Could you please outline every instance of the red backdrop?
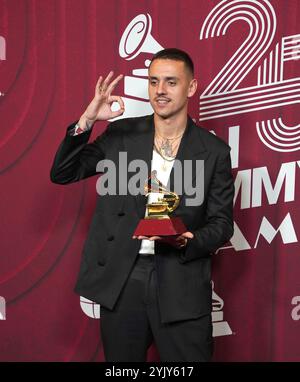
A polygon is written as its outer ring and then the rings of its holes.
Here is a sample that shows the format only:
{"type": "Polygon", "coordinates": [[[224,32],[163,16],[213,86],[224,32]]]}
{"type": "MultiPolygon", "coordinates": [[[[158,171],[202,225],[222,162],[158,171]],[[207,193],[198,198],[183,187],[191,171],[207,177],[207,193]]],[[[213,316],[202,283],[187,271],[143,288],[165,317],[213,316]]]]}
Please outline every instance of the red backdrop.
{"type": "MultiPolygon", "coordinates": [[[[111,69],[128,76],[116,92],[124,97],[129,114],[150,108],[143,92],[145,83],[134,69],[146,69],[145,63],[159,47],[179,47],[189,52],[195,63],[195,74],[201,85],[190,105],[190,115],[202,126],[212,131],[231,144],[236,189],[235,210],[235,234],[230,242],[213,256],[215,361],[300,361],[300,316],[299,239],[300,95],[300,2],[296,0],[184,0],[152,0],[135,2],[123,0],[0,0],[0,154],[1,192],[0,247],[0,361],[93,361],[104,360],[97,318],[97,306],[81,305],[73,289],[79,266],[81,252],[96,198],[95,178],[65,187],[50,184],[49,172],[55,152],[65,133],[66,126],[78,118],[93,95],[94,85],[99,75],[108,73],[111,69]]],[[[95,138],[107,125],[100,122],[93,132],[95,138]]],[[[152,346],[148,360],[158,360],[157,350],[152,346]]]]}

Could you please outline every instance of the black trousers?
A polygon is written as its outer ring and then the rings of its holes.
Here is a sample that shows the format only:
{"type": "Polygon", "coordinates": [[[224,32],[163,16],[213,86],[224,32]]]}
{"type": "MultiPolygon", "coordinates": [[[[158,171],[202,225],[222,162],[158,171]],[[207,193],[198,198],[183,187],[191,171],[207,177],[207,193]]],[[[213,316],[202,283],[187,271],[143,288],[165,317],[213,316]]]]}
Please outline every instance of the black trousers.
{"type": "Polygon", "coordinates": [[[113,311],[107,309],[101,306],[100,311],[101,315],[100,326],[105,358],[106,362],[142,362],[147,360],[147,350],[154,341],[162,362],[203,362],[211,360],[213,346],[212,339],[212,323],[210,314],[196,319],[180,321],[173,323],[161,324],[157,292],[157,280],[153,255],[139,255],[127,282],[113,311]]]}

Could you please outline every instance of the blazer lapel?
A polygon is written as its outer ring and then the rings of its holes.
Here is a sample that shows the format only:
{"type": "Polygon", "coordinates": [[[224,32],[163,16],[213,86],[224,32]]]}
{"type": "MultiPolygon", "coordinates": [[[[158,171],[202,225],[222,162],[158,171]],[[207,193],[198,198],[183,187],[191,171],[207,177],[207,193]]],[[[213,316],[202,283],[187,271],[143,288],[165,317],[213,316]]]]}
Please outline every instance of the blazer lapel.
{"type": "MultiPolygon", "coordinates": [[[[132,132],[129,131],[124,138],[124,143],[125,151],[127,151],[128,163],[134,160],[140,160],[144,161],[147,165],[149,172],[147,176],[149,176],[151,171],[151,164],[153,148],[154,136],[154,115],[152,114],[139,121],[132,132]]],[[[136,205],[139,217],[144,219],[145,213],[146,204],[147,198],[143,195],[139,194],[133,198],[135,198],[136,205]]],[[[144,187],[144,183],[140,186],[144,187]]],[[[147,179],[143,180],[146,182],[147,179]]]]}

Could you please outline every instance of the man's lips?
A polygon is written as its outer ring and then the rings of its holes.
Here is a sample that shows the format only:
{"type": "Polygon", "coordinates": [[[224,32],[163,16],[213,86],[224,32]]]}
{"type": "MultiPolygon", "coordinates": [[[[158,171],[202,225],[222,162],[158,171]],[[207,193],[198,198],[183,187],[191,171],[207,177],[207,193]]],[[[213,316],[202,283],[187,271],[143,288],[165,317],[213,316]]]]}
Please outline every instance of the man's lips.
{"type": "Polygon", "coordinates": [[[158,98],[157,100],[156,98],[156,103],[160,105],[165,105],[169,102],[171,101],[168,99],[158,98]]]}

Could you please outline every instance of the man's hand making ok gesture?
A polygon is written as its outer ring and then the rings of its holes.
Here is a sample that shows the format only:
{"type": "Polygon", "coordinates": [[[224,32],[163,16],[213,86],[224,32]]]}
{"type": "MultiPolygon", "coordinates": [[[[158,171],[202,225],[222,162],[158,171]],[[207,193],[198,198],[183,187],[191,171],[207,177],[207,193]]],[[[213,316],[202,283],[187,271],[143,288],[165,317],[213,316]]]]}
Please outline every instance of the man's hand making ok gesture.
{"type": "Polygon", "coordinates": [[[114,74],[112,70],[104,80],[102,76],[100,76],[97,82],[95,89],[95,95],[93,99],[81,117],[79,121],[79,125],[81,129],[85,130],[86,127],[91,127],[96,121],[107,120],[117,117],[123,114],[125,109],[123,100],[120,96],[116,96],[111,94],[114,89],[123,77],[121,74],[112,81],[111,80],[114,74]],[[121,108],[116,111],[112,111],[111,108],[113,102],[117,102],[121,108]]]}

